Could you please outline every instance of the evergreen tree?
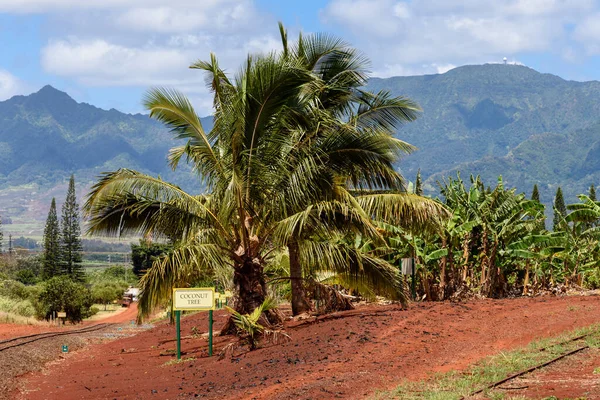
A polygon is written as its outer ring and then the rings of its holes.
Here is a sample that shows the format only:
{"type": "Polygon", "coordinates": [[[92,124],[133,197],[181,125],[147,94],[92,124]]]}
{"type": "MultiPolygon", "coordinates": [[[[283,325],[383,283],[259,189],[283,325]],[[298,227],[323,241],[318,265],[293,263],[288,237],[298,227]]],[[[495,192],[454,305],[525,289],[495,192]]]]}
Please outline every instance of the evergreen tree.
{"type": "Polygon", "coordinates": [[[560,230],[560,223],[563,218],[567,216],[567,211],[563,196],[562,191],[560,187],[558,187],[555,197],[554,202],[554,213],[553,226],[553,230],[556,231],[560,230]]]}
{"type": "Polygon", "coordinates": [[[415,185],[415,194],[419,195],[417,196],[423,196],[422,183],[420,168],[417,173],[415,185]]]}
{"type": "Polygon", "coordinates": [[[55,198],[52,198],[52,200],[44,231],[44,249],[42,275],[44,279],[48,279],[60,274],[60,231],[56,208],[55,198]]]}
{"type": "Polygon", "coordinates": [[[531,199],[532,200],[539,202],[540,202],[540,198],[539,191],[537,185],[538,184],[534,184],[533,190],[532,194],[531,199]]]}
{"type": "MultiPolygon", "coordinates": [[[[538,201],[536,202],[541,203],[540,198],[539,191],[536,183],[534,185],[532,193],[531,200],[538,201]]],[[[541,220],[537,229],[538,233],[546,229],[546,218],[544,213],[543,215],[543,219],[541,220]]]]}
{"type": "Polygon", "coordinates": [[[8,251],[10,257],[13,253],[12,240],[12,236],[13,235],[9,234],[9,244],[8,251]]]}
{"type": "Polygon", "coordinates": [[[74,280],[83,281],[83,268],[81,264],[82,260],[82,244],[80,234],[79,207],[76,201],[75,186],[74,176],[72,175],[70,179],[66,200],[62,207],[61,238],[61,256],[62,272],[70,277],[74,280]]]}

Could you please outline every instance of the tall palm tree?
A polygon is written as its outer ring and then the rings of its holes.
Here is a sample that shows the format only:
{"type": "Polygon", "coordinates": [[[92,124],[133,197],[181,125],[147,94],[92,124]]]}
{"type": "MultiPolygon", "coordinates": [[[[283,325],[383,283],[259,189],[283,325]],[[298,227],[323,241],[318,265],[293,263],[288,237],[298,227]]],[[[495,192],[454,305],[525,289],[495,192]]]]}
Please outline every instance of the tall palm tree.
{"type": "MultiPolygon", "coordinates": [[[[363,274],[362,264],[339,265],[342,253],[331,246],[302,245],[349,229],[367,236],[379,235],[370,218],[385,215],[424,221],[436,206],[410,207],[419,202],[411,198],[395,198],[396,193],[353,195],[352,190],[401,187],[401,176],[393,170],[393,162],[412,147],[390,135],[390,128],[400,121],[413,119],[416,106],[404,99],[395,99],[384,93],[374,95],[357,89],[366,79],[361,56],[342,42],[326,35],[316,35],[301,39],[288,49],[286,37],[284,52],[249,57],[235,78],[227,77],[213,54],[209,62],[199,61],[190,67],[204,71],[214,96],[214,126],[210,132],[205,131],[190,102],[179,91],[157,88],[148,92],[144,103],[152,116],[169,127],[176,138],[186,140],[185,144],[171,150],[169,160],[174,169],[182,159],[192,164],[206,188],[205,195],[192,195],[161,179],[125,169],[106,174],[94,185],[85,205],[86,214],[90,217],[89,232],[108,234],[147,234],[172,240],[174,250],[152,266],[141,280],[140,313],[145,315],[155,306],[169,298],[172,287],[188,285],[203,272],[220,269],[224,264],[232,268],[235,293],[234,309],[243,314],[250,313],[265,300],[266,288],[263,270],[273,250],[296,245],[298,258],[328,260],[349,274],[360,275],[376,284],[385,284],[384,273],[363,274]],[[406,210],[417,210],[414,216],[406,210]]],[[[272,312],[265,317],[270,323],[279,321],[276,313],[272,312]]],[[[377,264],[376,271],[389,271],[391,265],[377,264]]]]}
{"type": "MultiPolygon", "coordinates": [[[[321,179],[325,179],[325,184],[318,184],[319,189],[298,212],[306,218],[306,212],[314,213],[311,202],[317,199],[321,201],[346,201],[352,194],[357,200],[350,206],[360,208],[372,217],[377,217],[376,212],[383,212],[388,220],[402,225],[417,228],[415,217],[421,221],[440,214],[442,207],[430,200],[406,193],[402,176],[394,169],[393,164],[400,154],[409,154],[415,147],[392,137],[392,133],[403,123],[413,121],[420,109],[414,102],[402,97],[393,97],[386,91],[372,93],[364,90],[368,78],[365,72],[366,58],[339,39],[323,34],[306,37],[300,36],[294,46],[288,46],[287,32],[280,23],[280,29],[284,59],[291,60],[319,79],[307,87],[304,96],[304,113],[294,115],[295,129],[303,131],[298,138],[297,147],[302,152],[296,152],[300,167],[306,163],[319,164],[321,179]]],[[[315,262],[301,262],[302,252],[316,249],[309,239],[314,238],[314,232],[304,226],[301,231],[287,232],[287,244],[290,257],[290,273],[292,292],[292,310],[295,315],[310,308],[303,294],[302,280],[304,271],[314,270],[315,262]],[[305,249],[299,249],[302,243],[306,244],[305,249]]],[[[345,248],[346,260],[353,259],[354,249],[345,248]]],[[[340,225],[348,228],[348,222],[345,218],[340,225]]],[[[391,266],[387,265],[387,275],[390,275],[391,266]]],[[[317,220],[322,221],[325,216],[321,214],[317,220]]],[[[348,242],[343,240],[337,243],[341,245],[348,242]]],[[[393,278],[381,281],[394,282],[393,278]]],[[[340,221],[333,221],[337,227],[340,221]]]]}

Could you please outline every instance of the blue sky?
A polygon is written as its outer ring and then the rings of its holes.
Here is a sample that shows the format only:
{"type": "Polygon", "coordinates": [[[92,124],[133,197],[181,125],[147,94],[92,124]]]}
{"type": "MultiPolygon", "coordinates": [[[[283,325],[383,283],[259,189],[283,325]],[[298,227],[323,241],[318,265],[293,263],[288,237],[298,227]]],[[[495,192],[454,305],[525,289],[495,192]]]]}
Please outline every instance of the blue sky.
{"type": "Polygon", "coordinates": [[[600,2],[593,0],[310,0],[299,1],[267,0],[75,0],[0,0],[0,100],[19,94],[28,94],[48,83],[67,92],[76,99],[105,108],[115,108],[127,112],[142,112],[141,98],[146,88],[159,85],[175,87],[189,95],[201,115],[209,114],[211,101],[200,72],[186,69],[196,59],[207,59],[211,51],[216,53],[225,69],[233,72],[248,52],[263,52],[279,48],[277,21],[282,20],[292,35],[323,31],[336,34],[363,51],[371,60],[372,75],[382,77],[444,72],[456,66],[501,61],[504,56],[511,62],[521,63],[537,70],[575,80],[600,80],[600,2]]]}

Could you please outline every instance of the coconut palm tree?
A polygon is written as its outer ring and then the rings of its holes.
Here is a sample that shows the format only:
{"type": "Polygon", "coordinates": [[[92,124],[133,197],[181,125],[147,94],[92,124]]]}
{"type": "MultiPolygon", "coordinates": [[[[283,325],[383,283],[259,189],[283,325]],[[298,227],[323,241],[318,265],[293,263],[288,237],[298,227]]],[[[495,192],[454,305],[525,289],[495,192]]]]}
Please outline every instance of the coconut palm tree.
{"type": "MultiPolygon", "coordinates": [[[[340,252],[331,246],[314,246],[307,243],[350,230],[369,237],[379,236],[370,218],[384,216],[418,222],[427,220],[432,212],[442,209],[433,204],[421,204],[418,199],[399,195],[402,179],[392,166],[395,161],[412,147],[392,136],[390,128],[403,121],[413,119],[417,108],[412,102],[383,93],[375,94],[358,90],[366,81],[362,56],[338,39],[325,35],[307,36],[288,48],[286,34],[284,52],[249,57],[235,77],[230,77],[220,68],[216,57],[195,63],[191,67],[205,72],[214,97],[214,125],[210,132],[205,131],[189,100],[177,91],[159,88],[150,90],[144,101],[150,115],[168,126],[176,138],[185,140],[185,144],[170,150],[169,159],[173,169],[183,160],[191,164],[205,187],[205,194],[194,195],[158,178],[125,169],[105,174],[93,187],[85,206],[90,232],[120,235],[133,233],[165,238],[174,243],[173,251],[155,263],[141,280],[140,313],[145,315],[155,306],[169,298],[172,287],[188,285],[202,273],[228,266],[232,268],[235,293],[234,310],[247,315],[262,304],[267,293],[263,270],[273,251],[288,246],[291,254],[301,260],[329,260],[345,273],[359,275],[376,285],[386,285],[383,273],[365,274],[360,263],[343,264],[340,252]],[[373,189],[394,189],[395,193],[353,193],[373,189]]],[[[277,312],[271,310],[266,316],[267,322],[278,322],[277,312]]],[[[375,263],[374,268],[391,270],[389,263],[375,263]]]]}

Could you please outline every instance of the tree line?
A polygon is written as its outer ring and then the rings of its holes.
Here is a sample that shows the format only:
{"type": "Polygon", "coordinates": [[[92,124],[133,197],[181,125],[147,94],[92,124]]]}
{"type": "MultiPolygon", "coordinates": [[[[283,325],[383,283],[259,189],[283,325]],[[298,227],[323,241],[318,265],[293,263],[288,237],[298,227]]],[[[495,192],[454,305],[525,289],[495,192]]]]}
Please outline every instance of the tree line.
{"type": "MultiPolygon", "coordinates": [[[[190,67],[205,72],[213,95],[214,127],[206,132],[190,101],[179,91],[163,88],[150,89],[143,101],[147,110],[185,144],[171,149],[168,160],[175,170],[181,162],[189,161],[206,191],[195,195],[159,178],[124,168],[104,174],[93,187],[84,207],[91,233],[118,236],[132,234],[169,243],[168,250],[146,258],[148,268],[141,279],[140,313],[147,316],[155,307],[168,304],[173,287],[189,287],[220,279],[235,292],[233,307],[240,316],[260,308],[277,282],[288,282],[293,314],[313,310],[316,302],[343,307],[348,303],[336,290],[341,287],[372,297],[380,295],[406,303],[410,296],[398,270],[403,257],[416,259],[419,296],[436,301],[473,291],[488,297],[504,297],[517,289],[527,291],[550,287],[558,282],[570,284],[592,282],[599,253],[595,222],[600,216],[599,203],[580,195],[581,203],[561,206],[557,197],[554,231],[545,230],[544,207],[537,199],[529,199],[499,179],[495,187],[485,186],[478,176],[466,182],[459,176],[440,182],[440,198],[424,197],[420,172],[412,190],[394,166],[401,156],[411,153],[415,147],[395,137],[397,128],[416,119],[422,110],[410,99],[364,89],[368,81],[364,56],[338,38],[322,34],[303,36],[289,42],[286,30],[280,24],[281,52],[250,56],[234,78],[221,69],[215,55],[190,67]]],[[[263,314],[264,323],[275,325],[281,322],[281,315],[273,308],[263,314]]]]}
{"type": "Polygon", "coordinates": [[[416,233],[398,227],[386,225],[387,245],[383,248],[370,247],[370,251],[379,253],[393,261],[406,257],[414,258],[417,266],[418,294],[422,299],[443,300],[471,292],[490,297],[502,297],[512,294],[534,294],[542,290],[576,285],[595,288],[600,286],[600,233],[598,222],[600,218],[600,203],[596,202],[595,186],[591,186],[588,194],[579,195],[580,202],[566,205],[559,186],[553,204],[552,230],[546,229],[545,207],[540,202],[538,186],[534,185],[531,198],[513,188],[506,188],[500,176],[495,187],[485,186],[480,177],[471,176],[466,183],[459,174],[456,178],[448,178],[438,184],[440,191],[439,201],[451,212],[450,218],[440,220],[433,231],[416,233]]]}

